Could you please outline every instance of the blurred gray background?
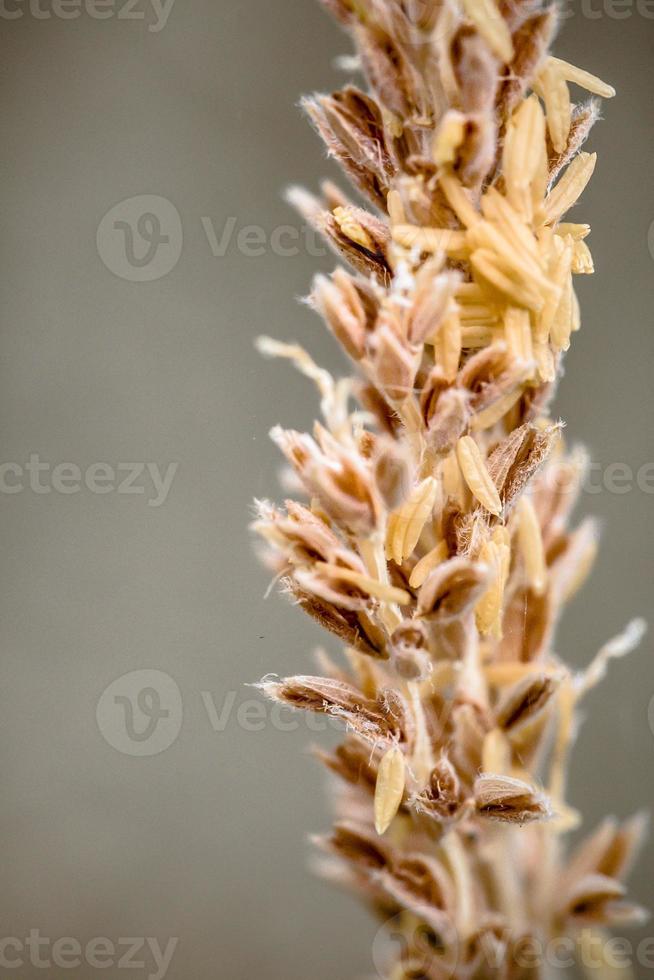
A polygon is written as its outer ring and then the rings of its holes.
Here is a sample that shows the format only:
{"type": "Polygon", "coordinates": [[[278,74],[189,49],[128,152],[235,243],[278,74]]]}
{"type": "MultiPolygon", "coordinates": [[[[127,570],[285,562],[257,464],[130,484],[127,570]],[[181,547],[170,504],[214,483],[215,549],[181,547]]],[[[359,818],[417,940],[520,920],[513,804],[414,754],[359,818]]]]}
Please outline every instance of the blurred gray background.
{"type": "MultiPolygon", "coordinates": [[[[305,834],[328,826],[321,771],[305,750],[317,736],[304,726],[287,733],[241,708],[257,694],[243,685],[269,672],[306,672],[319,633],[278,597],[263,598],[269,579],[256,563],[247,530],[252,496],[275,496],[279,459],[266,434],[273,422],[308,427],[317,408],[311,386],[284,364],[261,361],[252,346],[259,332],[303,341],[318,359],[339,372],[343,364],[317,318],[297,302],[317,268],[330,269],[331,258],[278,254],[269,237],[280,225],[300,225],[280,196],[285,185],[336,174],[296,107],[299,94],[344,82],[333,58],[350,50],[346,40],[312,0],[237,4],[220,0],[176,0],[165,18],[149,0],[121,1],[75,11],[74,0],[51,10],[8,0],[0,17],[2,37],[2,333],[0,338],[3,487],[24,487],[0,496],[2,674],[0,724],[0,938],[109,939],[118,949],[107,969],[38,967],[23,953],[23,966],[0,977],[122,976],[123,937],[178,938],[169,980],[331,979],[370,975],[374,926],[354,902],[310,876],[305,834]],[[141,757],[112,746],[120,736],[95,719],[98,700],[111,682],[136,670],[163,671],[178,684],[184,715],[167,718],[173,744],[155,756],[141,757]],[[124,279],[119,247],[141,204],[119,203],[140,195],[162,196],[178,210],[182,229],[145,223],[141,270],[124,279]],[[129,463],[179,466],[163,503],[146,468],[134,481],[143,493],[116,492],[129,463]],[[146,246],[168,232],[175,267],[149,283],[146,246]],[[25,466],[32,455],[48,466],[33,490],[25,466]],[[72,494],[76,470],[52,470],[64,462],[80,468],[82,487],[72,494]]],[[[631,617],[651,609],[653,497],[634,484],[638,468],[654,458],[652,385],[654,266],[647,235],[654,216],[652,74],[654,27],[646,6],[597,0],[572,9],[556,52],[614,83],[620,92],[591,138],[601,163],[577,215],[592,222],[596,277],[579,282],[585,324],[568,357],[557,404],[571,440],[588,443],[598,468],[625,462],[635,474],[631,491],[587,493],[581,505],[605,523],[603,549],[593,577],[564,620],[557,648],[580,666],[631,617]]],[[[650,639],[591,699],[575,755],[571,794],[592,827],[607,811],[623,816],[651,802],[654,738],[647,719],[654,683],[650,639]]],[[[633,890],[639,901],[653,903],[651,846],[634,875],[633,890]]],[[[143,730],[158,707],[151,697],[135,727],[143,730]]],[[[148,950],[144,965],[129,975],[157,975],[148,950]]]]}

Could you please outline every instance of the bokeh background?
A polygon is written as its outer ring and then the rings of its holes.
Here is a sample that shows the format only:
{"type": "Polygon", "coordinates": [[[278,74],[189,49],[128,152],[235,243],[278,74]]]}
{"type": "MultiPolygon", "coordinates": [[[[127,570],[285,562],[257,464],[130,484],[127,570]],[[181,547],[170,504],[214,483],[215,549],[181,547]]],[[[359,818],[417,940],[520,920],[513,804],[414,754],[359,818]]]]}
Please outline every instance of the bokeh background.
{"type": "MultiPolygon", "coordinates": [[[[317,736],[303,725],[289,733],[237,709],[258,695],[245,685],[266,673],[306,671],[319,633],[278,597],[263,598],[269,581],[254,559],[247,530],[252,496],[274,496],[279,460],[266,435],[273,422],[308,427],[317,408],[311,386],[284,364],[260,361],[252,342],[262,332],[300,341],[337,372],[344,366],[318,319],[298,302],[316,268],[329,269],[333,260],[308,254],[280,255],[269,239],[276,227],[300,224],[281,198],[285,185],[336,174],[296,106],[301,93],[340,85],[346,76],[333,60],[350,48],[313,0],[237,3],[220,0],[175,0],[164,25],[149,0],[104,6],[104,21],[64,4],[54,9],[8,0],[0,16],[2,141],[0,462],[23,466],[32,454],[55,464],[178,463],[170,494],[158,508],[145,471],[142,494],[34,492],[0,493],[1,590],[0,831],[0,937],[72,937],[82,944],[96,937],[178,938],[169,980],[326,980],[371,975],[374,925],[353,901],[310,876],[306,833],[328,826],[322,775],[306,748],[317,736]],[[134,670],[159,670],[175,679],[184,706],[183,725],[168,750],[141,758],[113,748],[96,722],[96,704],[109,683],[134,670]],[[102,218],[115,205],[142,194],[170,200],[181,217],[183,244],[176,266],[153,282],[134,281],[111,270],[116,242],[95,239],[102,218]],[[264,229],[266,244],[252,255],[259,237],[236,238],[250,224],[264,229]],[[211,231],[227,242],[220,256],[211,252],[211,231]]],[[[579,282],[585,324],[570,352],[557,402],[571,440],[587,443],[599,468],[624,462],[635,472],[654,457],[652,384],[654,236],[652,65],[654,34],[651,5],[590,0],[570,12],[557,52],[614,83],[620,92],[591,138],[601,162],[578,215],[592,221],[596,277],[579,282]]],[[[589,699],[572,771],[572,798],[593,826],[607,811],[625,816],[651,802],[654,738],[647,715],[654,688],[652,640],[612,671],[609,683],[589,699]]],[[[632,616],[651,610],[654,496],[634,487],[626,493],[586,493],[581,506],[605,523],[603,547],[594,575],[563,622],[557,648],[580,666],[632,616]]],[[[0,974],[31,978],[124,976],[124,969],[36,967],[25,957],[22,968],[0,974]]],[[[651,846],[636,870],[632,891],[641,902],[654,904],[651,846]]],[[[135,978],[155,973],[149,957],[135,978]]],[[[18,480],[12,467],[4,470],[7,485],[18,480]]]]}

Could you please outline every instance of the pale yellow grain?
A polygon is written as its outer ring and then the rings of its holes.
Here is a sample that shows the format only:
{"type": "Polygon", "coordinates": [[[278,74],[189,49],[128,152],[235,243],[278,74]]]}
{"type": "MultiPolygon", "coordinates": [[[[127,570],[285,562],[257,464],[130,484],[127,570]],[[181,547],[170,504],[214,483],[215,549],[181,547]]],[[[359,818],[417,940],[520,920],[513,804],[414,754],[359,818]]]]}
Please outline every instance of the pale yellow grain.
{"type": "Polygon", "coordinates": [[[551,57],[547,60],[553,63],[561,75],[569,82],[576,84],[590,92],[602,98],[611,98],[616,95],[616,91],[614,87],[604,82],[596,76],[587,71],[556,57],[551,57]]]}
{"type": "Polygon", "coordinates": [[[563,237],[570,236],[576,241],[584,239],[589,235],[591,230],[590,225],[582,223],[560,223],[555,230],[557,234],[563,237]]]}
{"type": "Polygon", "coordinates": [[[472,203],[468,193],[459,180],[450,169],[446,169],[439,175],[439,181],[448,203],[465,228],[470,228],[479,220],[479,216],[472,203]]]}
{"type": "Polygon", "coordinates": [[[572,254],[572,272],[576,274],[594,274],[594,264],[592,255],[590,249],[584,241],[579,240],[574,242],[572,254]]]}
{"type": "Polygon", "coordinates": [[[509,775],[511,771],[511,746],[505,734],[498,728],[493,728],[484,738],[482,749],[482,771],[488,773],[495,773],[499,775],[509,775]]]}
{"type": "Polygon", "coordinates": [[[534,87],[545,103],[547,116],[547,125],[554,148],[557,153],[563,153],[566,148],[571,127],[572,119],[572,106],[568,86],[564,76],[552,59],[548,59],[545,65],[538,75],[534,87]]]}
{"type": "Polygon", "coordinates": [[[496,639],[501,639],[502,633],[502,616],[504,595],[510,563],[510,547],[504,536],[497,536],[483,544],[479,554],[479,560],[490,567],[492,575],[491,584],[479,601],[475,609],[475,615],[477,627],[482,636],[490,636],[496,639]]]}
{"type": "Polygon", "coordinates": [[[397,190],[391,189],[387,196],[387,208],[391,224],[392,226],[406,224],[406,216],[404,207],[401,196],[397,190]]]}
{"type": "Polygon", "coordinates": [[[316,564],[316,569],[322,570],[336,578],[349,583],[359,588],[364,592],[385,602],[407,605],[412,598],[405,590],[388,585],[356,571],[339,566],[320,562],[316,564]]]}
{"type": "Polygon", "coordinates": [[[515,271],[493,251],[486,249],[477,249],[471,256],[471,265],[474,273],[482,282],[514,305],[531,309],[537,312],[541,310],[545,301],[542,292],[536,288],[534,284],[516,276],[515,271]]]}
{"type": "Polygon", "coordinates": [[[462,0],[463,7],[468,18],[472,21],[479,32],[491,49],[504,64],[508,64],[512,60],[514,51],[510,30],[494,0],[462,0]]]}
{"type": "Polygon", "coordinates": [[[541,529],[539,520],[532,502],[529,497],[523,495],[518,504],[518,542],[530,587],[536,594],[542,594],[546,587],[547,581],[547,570],[541,529]]]}
{"type": "Polygon", "coordinates": [[[443,252],[451,256],[465,255],[467,249],[467,245],[465,233],[461,231],[428,227],[421,227],[409,224],[396,224],[392,229],[393,238],[396,243],[407,249],[417,248],[426,253],[435,254],[443,252]]]}
{"type": "Polygon", "coordinates": [[[463,436],[457,443],[457,457],[463,477],[469,489],[478,502],[492,514],[498,517],[502,510],[502,503],[497,489],[488,471],[484,460],[475,440],[469,436],[463,436]]]}
{"type": "Polygon", "coordinates": [[[353,216],[347,208],[338,206],[333,212],[333,216],[342,233],[353,242],[368,250],[374,249],[374,244],[369,234],[353,216]]]}
{"type": "Polygon", "coordinates": [[[545,214],[548,222],[554,223],[576,203],[590,180],[596,165],[597,155],[581,152],[571,163],[559,181],[548,196],[545,202],[545,214]]]}
{"type": "Polygon", "coordinates": [[[415,488],[405,503],[392,514],[388,524],[387,541],[387,554],[399,565],[411,555],[427,522],[431,517],[438,490],[438,485],[434,477],[428,477],[415,488]]]}
{"type": "Polygon", "coordinates": [[[409,582],[410,586],[415,589],[419,588],[424,582],[431,571],[445,560],[448,556],[448,547],[446,541],[441,541],[418,561],[410,575],[409,582]]]}
{"type": "Polygon", "coordinates": [[[514,389],[506,393],[486,408],[475,414],[472,419],[471,428],[476,432],[485,430],[490,428],[502,419],[520,399],[524,390],[523,384],[518,380],[514,389]]]}
{"type": "Polygon", "coordinates": [[[386,752],[380,763],[377,778],[374,801],[374,815],[376,831],[380,837],[387,831],[398,812],[403,799],[406,777],[406,770],[404,756],[398,746],[394,745],[386,752]]]}
{"type": "Polygon", "coordinates": [[[439,335],[441,362],[446,380],[454,381],[457,375],[461,358],[462,348],[462,328],[458,314],[454,312],[443,321],[439,335]]]}
{"type": "Polygon", "coordinates": [[[434,139],[432,149],[432,155],[434,162],[440,165],[452,164],[455,160],[457,151],[464,139],[466,123],[466,117],[460,112],[456,110],[450,110],[445,114],[434,139]]]}
{"type": "Polygon", "coordinates": [[[504,332],[509,351],[519,360],[531,362],[533,358],[532,332],[529,311],[514,307],[510,307],[505,311],[504,322],[504,332]]]}

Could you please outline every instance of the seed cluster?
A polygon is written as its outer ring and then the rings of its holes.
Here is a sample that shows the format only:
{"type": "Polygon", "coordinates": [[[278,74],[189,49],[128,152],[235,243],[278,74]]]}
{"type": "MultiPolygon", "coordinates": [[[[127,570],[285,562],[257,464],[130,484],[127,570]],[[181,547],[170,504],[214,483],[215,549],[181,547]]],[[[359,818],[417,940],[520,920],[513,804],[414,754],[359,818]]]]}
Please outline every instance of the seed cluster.
{"type": "Polygon", "coordinates": [[[557,19],[556,7],[527,0],[322,0],[355,41],[356,65],[368,83],[304,100],[309,118],[366,206],[327,181],[319,198],[294,188],[291,199],[346,263],[329,277],[317,276],[310,300],[353,363],[353,376],[336,381],[299,346],[261,339],[262,352],[290,359],[319,389],[322,417],[311,434],[274,428],[272,435],[289,463],[288,481],[304,498],[281,507],[260,501],[255,528],[265,541],[265,558],[292,600],[345,644],[345,668],[320,654],[321,674],[262,681],[264,693],[284,704],[341,718],[346,731],[344,743],[319,757],[337,777],[335,830],[318,844],[329,854],[328,874],[362,895],[376,913],[404,934],[386,971],[389,978],[513,980],[548,976],[546,963],[524,966],[520,945],[639,920],[642,910],[626,901],[623,882],[644,828],[640,816],[622,826],[609,819],[571,855],[563,838],[580,820],[565,800],[567,760],[581,697],[604,675],[608,660],[630,650],[643,632],[638,621],[604,648],[586,671],[576,675],[553,650],[554,630],[563,607],[586,579],[596,551],[596,527],[590,520],[571,530],[568,522],[584,472],[584,453],[567,451],[549,408],[564,354],[581,324],[573,278],[593,272],[587,225],[564,220],[591,178],[596,158],[580,149],[599,113],[595,100],[573,104],[570,85],[607,98],[614,91],[594,76],[548,54],[557,19]]]}

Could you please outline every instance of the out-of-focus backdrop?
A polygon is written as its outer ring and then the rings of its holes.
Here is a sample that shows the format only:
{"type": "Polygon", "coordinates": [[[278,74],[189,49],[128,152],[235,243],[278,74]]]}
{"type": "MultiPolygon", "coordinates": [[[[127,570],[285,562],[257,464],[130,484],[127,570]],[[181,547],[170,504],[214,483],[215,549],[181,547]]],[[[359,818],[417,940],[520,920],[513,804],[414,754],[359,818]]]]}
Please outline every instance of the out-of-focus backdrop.
{"type": "MultiPolygon", "coordinates": [[[[312,0],[236,3],[217,0],[2,0],[2,135],[0,463],[1,626],[0,795],[0,977],[83,977],[128,975],[176,980],[328,980],[371,975],[374,925],[353,901],[310,876],[305,834],[328,826],[323,779],[306,746],[331,737],[260,711],[257,693],[244,685],[266,674],[308,671],[319,633],[278,596],[263,600],[269,579],[256,563],[247,531],[252,496],[275,496],[279,459],[266,434],[274,422],[306,428],[317,410],[311,386],[285,365],[260,361],[252,341],[261,332],[301,341],[326,365],[339,372],[344,366],[319,320],[298,302],[316,270],[332,268],[281,198],[284,186],[336,174],[296,106],[301,93],[335,87],[347,77],[334,58],[350,50],[346,39],[312,0]]],[[[631,617],[652,608],[654,484],[653,396],[654,220],[652,73],[654,9],[642,0],[587,0],[569,7],[557,53],[614,83],[619,93],[591,138],[600,166],[577,214],[592,221],[596,276],[579,282],[584,324],[569,354],[557,404],[571,440],[589,444],[595,466],[582,506],[606,525],[596,572],[562,624],[557,648],[580,666],[631,617]]],[[[572,797],[592,827],[607,811],[623,816],[650,802],[654,764],[653,645],[649,639],[589,700],[572,770],[572,797]]],[[[651,847],[636,869],[632,889],[641,902],[653,904],[651,847]]]]}

